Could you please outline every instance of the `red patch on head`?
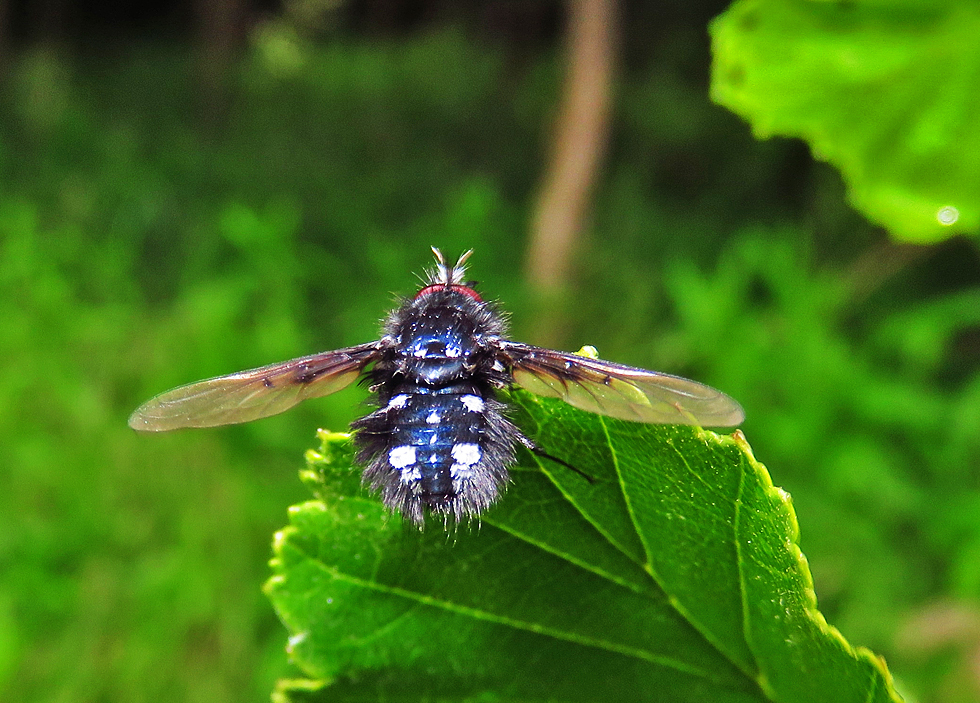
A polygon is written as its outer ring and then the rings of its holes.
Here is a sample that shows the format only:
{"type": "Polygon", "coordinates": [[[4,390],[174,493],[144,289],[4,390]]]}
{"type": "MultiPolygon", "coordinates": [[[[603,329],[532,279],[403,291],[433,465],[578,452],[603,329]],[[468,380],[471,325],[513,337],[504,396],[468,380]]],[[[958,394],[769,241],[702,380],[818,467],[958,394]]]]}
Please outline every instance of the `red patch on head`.
{"type": "Polygon", "coordinates": [[[423,296],[439,290],[444,290],[448,289],[454,292],[461,293],[470,297],[479,302],[483,302],[481,296],[473,289],[464,285],[447,285],[440,283],[425,286],[416,294],[415,299],[419,299],[423,296]]]}

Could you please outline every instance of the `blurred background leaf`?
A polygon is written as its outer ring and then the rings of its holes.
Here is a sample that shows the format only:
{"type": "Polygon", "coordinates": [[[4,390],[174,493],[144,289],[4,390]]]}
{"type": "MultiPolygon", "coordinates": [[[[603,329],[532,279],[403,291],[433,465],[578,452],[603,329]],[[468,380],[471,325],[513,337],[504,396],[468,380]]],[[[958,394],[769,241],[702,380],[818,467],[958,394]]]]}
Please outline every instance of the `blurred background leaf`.
{"type": "Polygon", "coordinates": [[[905,241],[934,242],[959,233],[976,234],[980,226],[980,120],[976,107],[980,53],[975,38],[980,31],[980,7],[968,0],[856,0],[852,2],[825,2],[809,0],[738,0],[712,24],[713,48],[712,98],[749,120],[760,138],[776,135],[800,137],[809,143],[814,155],[839,167],[848,185],[850,201],[870,218],[905,241]]]}

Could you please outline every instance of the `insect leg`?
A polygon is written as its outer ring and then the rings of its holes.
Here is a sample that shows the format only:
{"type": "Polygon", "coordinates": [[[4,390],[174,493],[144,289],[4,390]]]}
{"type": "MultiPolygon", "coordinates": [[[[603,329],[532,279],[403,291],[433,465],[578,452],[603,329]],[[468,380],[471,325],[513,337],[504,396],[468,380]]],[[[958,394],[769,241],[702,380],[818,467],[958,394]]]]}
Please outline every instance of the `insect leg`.
{"type": "Polygon", "coordinates": [[[532,453],[539,457],[550,460],[567,468],[580,475],[592,485],[596,480],[578,468],[567,462],[546,452],[533,443],[534,442],[519,432],[518,439],[522,445],[532,453]]]}

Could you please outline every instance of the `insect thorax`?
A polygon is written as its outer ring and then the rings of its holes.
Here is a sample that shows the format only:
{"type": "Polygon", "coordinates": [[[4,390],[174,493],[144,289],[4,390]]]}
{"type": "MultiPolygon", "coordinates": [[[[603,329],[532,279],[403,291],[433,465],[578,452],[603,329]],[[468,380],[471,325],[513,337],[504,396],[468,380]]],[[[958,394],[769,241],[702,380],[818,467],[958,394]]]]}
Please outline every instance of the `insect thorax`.
{"type": "Polygon", "coordinates": [[[506,466],[514,460],[514,443],[519,431],[502,415],[503,405],[494,398],[494,390],[507,379],[494,365],[494,344],[504,326],[487,304],[447,288],[404,303],[387,321],[384,331],[389,344],[371,374],[379,409],[354,423],[360,461],[365,462],[364,483],[381,492],[385,504],[421,524],[424,508],[457,518],[476,515],[494,502],[507,478],[506,466]]]}

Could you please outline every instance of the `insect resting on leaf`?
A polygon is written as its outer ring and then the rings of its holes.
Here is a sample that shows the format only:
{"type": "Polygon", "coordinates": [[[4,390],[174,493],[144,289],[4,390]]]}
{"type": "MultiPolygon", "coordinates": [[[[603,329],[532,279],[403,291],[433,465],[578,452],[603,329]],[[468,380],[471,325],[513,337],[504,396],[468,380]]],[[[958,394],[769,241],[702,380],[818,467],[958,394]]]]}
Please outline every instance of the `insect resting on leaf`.
{"type": "Polygon", "coordinates": [[[308,398],[321,397],[344,388],[363,375],[377,399],[378,409],[353,423],[358,461],[364,465],[363,482],[380,493],[387,507],[422,525],[425,510],[459,519],[480,514],[496,500],[508,480],[507,467],[515,461],[515,444],[537,449],[504,414],[505,405],[495,398],[496,390],[515,383],[533,393],[557,398],[586,411],[637,422],[730,427],[740,424],[745,416],[737,401],[715,389],[687,379],[507,340],[504,320],[494,304],[484,301],[464,277],[469,250],[451,268],[435,247],[436,264],[420,291],[389,314],[380,340],[313,355],[178,387],[152,398],[133,413],[128,424],[138,431],[160,431],[241,423],[277,414],[308,398]]]}

